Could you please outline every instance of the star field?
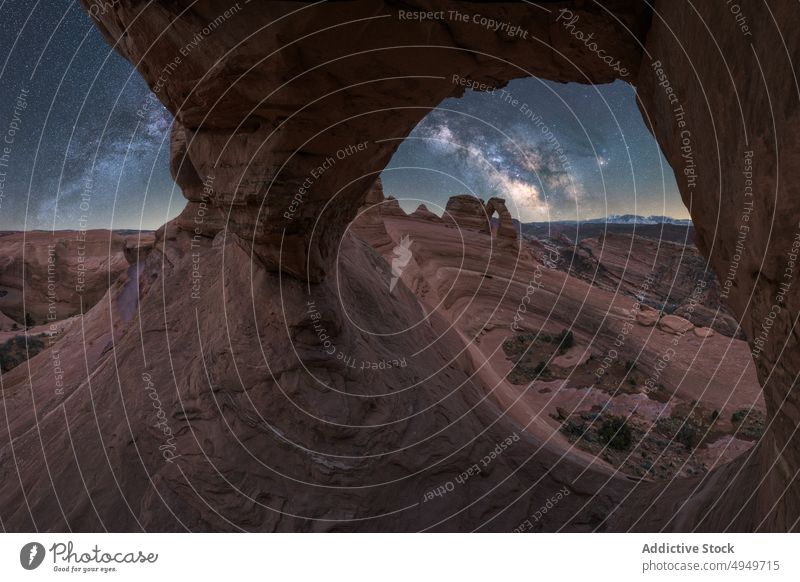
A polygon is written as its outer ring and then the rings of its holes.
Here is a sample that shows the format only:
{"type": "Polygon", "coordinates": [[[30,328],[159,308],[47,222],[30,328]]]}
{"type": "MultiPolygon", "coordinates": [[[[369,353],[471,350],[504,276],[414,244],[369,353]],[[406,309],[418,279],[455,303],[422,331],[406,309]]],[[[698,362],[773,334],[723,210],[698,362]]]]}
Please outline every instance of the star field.
{"type": "MultiPolygon", "coordinates": [[[[0,182],[0,230],[75,229],[81,224],[94,228],[156,228],[176,215],[186,202],[168,174],[170,114],[152,95],[137,71],[108,45],[75,0],[15,1],[0,3],[0,37],[3,49],[0,64],[0,134],[4,135],[13,122],[16,129],[0,182]],[[28,96],[25,109],[15,116],[15,103],[21,92],[28,96]]],[[[623,82],[602,86],[567,85],[525,78],[493,92],[468,91],[462,99],[447,99],[428,115],[405,140],[382,175],[386,193],[397,197],[409,212],[423,202],[440,214],[449,196],[468,192],[485,199],[493,195],[506,198],[512,214],[524,221],[576,219],[626,213],[687,216],[670,169],[636,109],[634,89],[623,82]]]]}
{"type": "Polygon", "coordinates": [[[408,212],[424,201],[439,214],[450,195],[469,193],[484,199],[494,196],[506,198],[511,214],[524,221],[573,220],[629,213],[688,217],[671,170],[646,126],[637,107],[633,88],[622,82],[599,86],[555,83],[532,78],[513,81],[502,90],[479,92],[468,90],[462,99],[448,99],[430,113],[403,143],[382,175],[385,193],[397,197],[408,212]]]}
{"type": "Polygon", "coordinates": [[[0,132],[5,133],[12,119],[14,101],[22,90],[28,91],[28,104],[21,116],[11,149],[0,215],[0,229],[75,229],[82,217],[91,228],[153,228],[175,215],[184,205],[183,197],[173,186],[168,167],[170,114],[159,103],[139,116],[150,90],[130,64],[110,48],[76,1],[52,0],[31,3],[17,0],[0,5],[0,30],[4,59],[0,66],[0,132]]]}

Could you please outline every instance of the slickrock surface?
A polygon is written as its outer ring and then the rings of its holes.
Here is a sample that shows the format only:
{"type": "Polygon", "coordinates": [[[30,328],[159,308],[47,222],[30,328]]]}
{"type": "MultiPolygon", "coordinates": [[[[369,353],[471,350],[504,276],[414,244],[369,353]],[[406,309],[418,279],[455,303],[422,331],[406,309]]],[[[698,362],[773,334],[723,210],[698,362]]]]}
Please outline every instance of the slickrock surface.
{"type": "Polygon", "coordinates": [[[19,323],[10,318],[1,312],[0,313],[0,331],[8,331],[14,329],[19,329],[19,323]]]}
{"type": "MultiPolygon", "coordinates": [[[[752,441],[739,445],[740,436],[729,420],[738,409],[754,407],[764,410],[754,366],[745,341],[725,337],[685,334],[695,327],[683,318],[665,314],[654,328],[660,311],[642,305],[634,296],[598,288],[541,260],[540,242],[521,241],[519,253],[499,252],[490,234],[467,230],[457,230],[413,220],[386,217],[387,230],[396,242],[405,236],[415,240],[414,259],[417,271],[410,287],[427,306],[427,311],[444,312],[463,335],[475,362],[496,399],[520,424],[568,456],[582,452],[552,415],[559,416],[557,407],[576,415],[595,413],[597,406],[627,416],[646,429],[663,418],[662,424],[688,410],[703,418],[708,433],[686,459],[686,469],[673,472],[673,476],[687,477],[695,472],[704,473],[719,459],[731,460],[735,452],[752,447],[752,441]],[[561,350],[548,349],[548,340],[567,330],[574,336],[574,346],[561,350]],[[734,435],[731,447],[717,447],[714,442],[734,435]],[[531,345],[529,338],[536,336],[543,345],[531,345]],[[540,373],[535,369],[543,364],[548,369],[540,373]],[[710,446],[716,455],[705,454],[710,446]],[[524,356],[513,351],[518,345],[524,356]]],[[[630,462],[621,468],[622,472],[647,479],[665,478],[630,462]]],[[[680,255],[697,251],[670,246],[661,248],[663,261],[671,265],[674,252],[680,255]]],[[[619,247],[612,245],[601,253],[612,265],[621,259],[613,254],[619,247]]],[[[629,274],[635,282],[642,276],[635,268],[629,274]]],[[[650,244],[650,239],[636,239],[634,246],[650,244]]],[[[605,461],[595,460],[594,465],[612,469],[605,461]]],[[[624,271],[622,288],[631,284],[624,271]]]]}
{"type": "Polygon", "coordinates": [[[23,327],[27,312],[37,324],[65,319],[89,309],[105,295],[107,289],[128,267],[130,260],[134,260],[137,248],[147,249],[152,243],[152,233],[122,235],[105,230],[83,231],[37,231],[13,233],[0,237],[1,252],[0,257],[0,310],[23,327]]]}
{"type": "MultiPolygon", "coordinates": [[[[655,2],[656,17],[646,3],[630,0],[550,4],[437,2],[436,9],[470,10],[529,31],[528,41],[474,23],[405,21],[398,10],[433,10],[430,2],[245,3],[190,52],[183,47],[232,6],[224,0],[166,4],[133,0],[93,9],[97,25],[173,113],[172,172],[189,202],[179,218],[163,228],[144,262],[130,266],[85,318],[92,323],[86,341],[59,341],[60,356],[71,363],[60,392],[53,389],[53,346],[3,377],[10,421],[0,419],[0,496],[7,530],[421,530],[512,530],[566,485],[572,493],[534,527],[544,530],[789,530],[800,517],[799,397],[792,389],[800,364],[794,321],[800,308],[800,293],[787,293],[767,334],[759,340],[765,318],[771,314],[800,216],[797,171],[799,101],[789,56],[798,53],[795,3],[783,0],[749,14],[754,43],[737,36],[734,18],[722,18],[714,3],[655,2]],[[628,393],[609,402],[609,390],[567,384],[567,426],[549,416],[552,397],[570,380],[556,375],[533,391],[525,380],[539,362],[517,359],[532,345],[538,358],[563,346],[565,321],[572,321],[573,342],[599,350],[597,366],[624,327],[643,279],[620,277],[618,266],[599,258],[600,239],[574,252],[587,266],[606,265],[605,281],[625,280],[626,293],[617,294],[559,269],[544,269],[528,313],[514,320],[537,267],[537,248],[500,249],[489,235],[384,213],[387,234],[401,248],[390,262],[347,229],[403,137],[443,98],[463,95],[462,79],[495,87],[531,75],[563,82],[604,83],[621,78],[637,86],[642,112],[675,172],[683,198],[692,214],[699,248],[721,280],[726,277],[739,232],[744,148],[754,150],[753,181],[761,191],[748,242],[727,299],[751,343],[765,398],[764,418],[736,426],[764,432],[750,452],[704,473],[640,481],[611,468],[633,471],[619,456],[596,461],[599,450],[574,446],[568,436],[609,407],[619,416],[641,404],[648,421],[679,414],[702,435],[711,427],[708,410],[686,410],[683,402],[701,398],[730,433],[728,410],[758,403],[748,345],[721,334],[701,339],[690,333],[656,381],[683,401],[654,400],[641,389],[676,336],[633,323],[627,335],[644,373],[613,362],[614,385],[634,373],[628,393]],[[427,495],[457,478],[507,439],[512,442],[476,477],[442,497],[427,495]],[[565,7],[619,65],[611,67],[559,21],[565,7]],[[160,428],[153,417],[156,398],[168,421],[160,428]],[[504,341],[514,321],[527,337],[504,341]],[[712,366],[691,365],[698,349],[712,366]],[[200,215],[199,249],[191,247],[200,215]]],[[[660,438],[674,440],[683,425],[659,424],[660,438]]],[[[669,450],[670,462],[680,467],[680,451],[669,450]]]]}

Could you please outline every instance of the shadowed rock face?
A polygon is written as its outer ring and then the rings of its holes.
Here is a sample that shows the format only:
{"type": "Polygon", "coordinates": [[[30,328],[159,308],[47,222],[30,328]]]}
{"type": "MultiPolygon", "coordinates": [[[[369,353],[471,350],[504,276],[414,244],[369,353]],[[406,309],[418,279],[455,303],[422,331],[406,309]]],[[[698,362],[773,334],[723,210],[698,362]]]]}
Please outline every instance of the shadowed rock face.
{"type": "MultiPolygon", "coordinates": [[[[795,129],[800,121],[800,93],[792,72],[800,41],[791,22],[797,19],[797,6],[790,2],[771,3],[769,11],[755,5],[748,6],[748,23],[753,36],[745,36],[734,21],[705,3],[696,13],[681,3],[658,2],[645,48],[651,58],[644,58],[636,80],[640,109],[674,170],[684,203],[690,209],[699,249],[708,258],[723,287],[729,278],[732,285],[727,302],[738,316],[755,354],[770,423],[755,455],[716,472],[708,482],[669,486],[660,499],[674,499],[675,503],[656,503],[637,525],[644,529],[667,521],[670,528],[789,530],[797,527],[800,516],[800,486],[795,475],[800,467],[800,403],[797,386],[800,358],[796,322],[800,307],[798,267],[789,270],[792,248],[800,232],[800,182],[797,177],[800,137],[795,129]],[[734,259],[741,233],[746,233],[737,267],[734,259]],[[679,506],[695,487],[696,491],[679,511],[679,506]],[[780,285],[788,283],[791,290],[783,294],[780,285]]],[[[639,518],[634,507],[629,515],[639,518]]]]}
{"type": "MultiPolygon", "coordinates": [[[[794,321],[800,307],[800,294],[791,292],[774,308],[800,213],[797,173],[799,104],[789,56],[799,51],[797,35],[777,34],[794,22],[796,6],[786,0],[749,13],[754,45],[739,35],[734,20],[721,17],[711,5],[659,1],[652,21],[646,2],[616,0],[604,3],[566,2],[537,8],[525,3],[469,3],[469,9],[527,30],[527,40],[469,23],[436,20],[420,24],[404,21],[397,10],[467,10],[466,3],[422,2],[251,3],[234,8],[225,0],[104,3],[82,0],[107,38],[137,69],[176,119],[172,137],[172,173],[190,203],[172,226],[162,230],[141,276],[142,325],[152,354],[148,364],[139,361],[138,334],[123,337],[112,363],[97,356],[95,384],[115,387],[120,375],[137,382],[143,370],[179,370],[164,405],[180,430],[181,471],[160,462],[159,441],[146,419],[132,415],[134,427],[122,423],[119,390],[103,391],[99,405],[109,413],[71,436],[85,445],[72,457],[57,454],[45,480],[35,442],[22,435],[16,445],[32,451],[21,475],[3,474],[2,500],[20,509],[2,519],[9,529],[99,529],[100,522],[114,529],[370,529],[469,528],[497,512],[492,528],[511,528],[582,470],[577,462],[543,453],[530,463],[522,451],[503,458],[496,467],[502,472],[524,463],[524,474],[468,511],[406,512],[390,520],[357,521],[366,514],[381,515],[412,502],[483,455],[471,445],[427,476],[422,472],[459,445],[464,432],[453,431],[390,461],[382,452],[411,445],[415,435],[435,432],[440,421],[471,412],[462,430],[471,435],[500,415],[479,407],[485,387],[472,385],[445,401],[445,387],[464,381],[463,363],[454,364],[415,397],[404,396],[391,404],[344,406],[346,397],[319,389],[313,408],[335,423],[387,422],[403,411],[437,405],[432,414],[376,432],[314,424],[283,401],[276,386],[311,400],[306,373],[322,375],[326,384],[355,389],[363,384],[326,361],[315,361],[301,280],[319,283],[314,291],[332,335],[369,360],[384,348],[345,335],[343,306],[325,295],[339,292],[325,275],[341,259],[363,317],[382,317],[380,288],[359,280],[358,274],[380,268],[366,249],[343,234],[401,140],[443,98],[463,95],[463,79],[495,87],[527,75],[567,82],[604,83],[621,77],[637,86],[643,113],[672,165],[697,230],[699,245],[723,280],[734,252],[742,210],[744,150],[754,150],[752,173],[758,194],[747,243],[729,298],[755,348],[771,423],[754,455],[699,478],[643,486],[629,497],[630,483],[591,475],[542,526],[553,530],[574,517],[585,502],[616,508],[608,523],[617,528],[672,529],[791,529],[800,515],[800,494],[793,478],[800,464],[797,430],[800,409],[794,385],[800,364],[794,321]],[[211,270],[225,249],[224,277],[210,281],[217,303],[206,297],[204,322],[186,321],[191,273],[190,236],[204,237],[204,265],[211,270]],[[270,377],[249,366],[241,376],[235,355],[264,341],[270,377]],[[356,449],[376,459],[345,466],[308,452],[325,444],[342,456],[356,449]],[[165,359],[173,347],[162,334],[166,315],[172,338],[204,333],[204,346],[185,342],[179,362],[165,359]],[[593,32],[596,44],[621,61],[611,68],[573,34],[576,29],[593,32]],[[292,412],[284,426],[267,428],[242,410],[292,412]],[[103,489],[87,500],[75,466],[87,469],[103,489]],[[259,461],[278,457],[294,481],[278,478],[259,461]],[[347,489],[369,477],[382,484],[401,479],[398,488],[347,489]],[[307,349],[304,373],[292,358],[298,336],[307,349]],[[305,448],[293,449],[280,435],[295,427],[305,448]],[[252,323],[249,290],[264,300],[252,323]],[[159,275],[168,279],[164,297],[153,295],[159,275]],[[294,276],[287,295],[275,271],[294,276]],[[525,486],[546,472],[546,484],[528,492],[525,486]],[[81,501],[65,509],[53,491],[81,501]],[[232,316],[237,340],[221,335],[232,316]],[[120,482],[113,474],[118,465],[130,468],[120,482]],[[667,77],[681,108],[663,88],[667,77]],[[332,487],[321,492],[308,482],[332,487]],[[259,336],[258,322],[270,331],[259,336]]],[[[436,369],[461,345],[452,337],[417,367],[421,375],[436,369]]],[[[404,298],[385,323],[410,326],[420,315],[412,297],[404,298]]],[[[55,443],[65,430],[61,414],[42,418],[40,437],[55,443]]],[[[125,403],[127,411],[143,411],[151,405],[143,390],[125,403]]],[[[69,398],[67,414],[89,417],[85,398],[69,398]]],[[[578,515],[571,527],[593,527],[610,516],[578,515]]],[[[512,432],[506,420],[493,426],[489,444],[512,432]]],[[[430,334],[422,330],[406,344],[425,346],[430,334]]],[[[22,415],[9,434],[28,434],[22,415]]],[[[380,392],[408,378],[375,382],[380,392]]],[[[26,410],[25,390],[9,406],[26,410]]],[[[37,404],[49,396],[38,387],[37,404]]]]}
{"type": "Polygon", "coordinates": [[[349,227],[362,239],[372,241],[374,247],[382,254],[389,252],[394,245],[387,233],[382,216],[387,213],[398,211],[404,216],[396,200],[385,200],[383,191],[382,182],[379,177],[368,192],[364,204],[360,209],[356,218],[349,227]]]}

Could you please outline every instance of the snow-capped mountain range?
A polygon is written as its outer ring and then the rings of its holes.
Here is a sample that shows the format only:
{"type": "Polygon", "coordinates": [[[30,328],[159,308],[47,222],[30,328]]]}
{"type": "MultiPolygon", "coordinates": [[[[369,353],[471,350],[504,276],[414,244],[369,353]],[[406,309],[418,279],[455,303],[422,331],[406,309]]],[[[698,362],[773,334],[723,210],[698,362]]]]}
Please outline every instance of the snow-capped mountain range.
{"type": "Polygon", "coordinates": [[[691,225],[691,219],[678,219],[666,216],[651,215],[646,217],[632,214],[627,214],[621,215],[613,214],[603,218],[596,218],[583,221],[589,223],[629,224],[636,224],[651,225],[658,224],[691,225]]]}

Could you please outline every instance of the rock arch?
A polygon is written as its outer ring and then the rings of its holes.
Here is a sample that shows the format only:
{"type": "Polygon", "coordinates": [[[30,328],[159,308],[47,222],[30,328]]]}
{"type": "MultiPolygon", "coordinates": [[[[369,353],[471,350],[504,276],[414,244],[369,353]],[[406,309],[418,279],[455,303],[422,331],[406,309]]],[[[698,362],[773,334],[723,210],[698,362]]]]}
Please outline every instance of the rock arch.
{"type": "Polygon", "coordinates": [[[505,200],[497,197],[493,197],[489,199],[484,208],[484,212],[487,219],[486,223],[482,228],[483,233],[491,234],[491,221],[494,214],[497,213],[499,222],[496,232],[497,239],[502,242],[507,244],[516,245],[517,241],[517,231],[514,225],[513,219],[505,204],[505,200]]]}
{"type": "MultiPolygon", "coordinates": [[[[404,136],[443,98],[462,95],[467,84],[501,88],[511,79],[531,75],[564,82],[602,83],[621,78],[636,85],[642,112],[677,175],[682,196],[694,220],[699,245],[722,280],[727,276],[745,213],[750,236],[733,275],[729,300],[754,348],[771,423],[754,454],[719,469],[706,478],[643,486],[648,495],[616,496],[625,502],[604,520],[617,528],[775,530],[794,529],[800,516],[800,491],[795,477],[800,466],[798,378],[800,363],[796,318],[800,310],[800,292],[780,293],[800,216],[800,184],[796,162],[800,154],[798,81],[791,58],[800,51],[800,36],[787,34],[796,19],[796,5],[788,0],[771,3],[768,10],[753,5],[749,17],[752,39],[741,34],[734,20],[710,4],[657,1],[652,14],[645,2],[617,0],[598,5],[576,1],[536,8],[526,3],[469,3],[470,9],[501,22],[513,22],[527,32],[527,38],[509,38],[505,32],[434,18],[421,24],[405,20],[399,10],[432,11],[430,2],[339,2],[312,8],[304,3],[251,3],[233,15],[228,0],[206,0],[195,3],[155,4],[143,0],[102,6],[91,11],[103,34],[138,70],[176,119],[173,131],[173,174],[190,203],[172,227],[187,230],[201,203],[209,206],[205,236],[224,232],[243,241],[266,267],[313,282],[324,282],[346,226],[363,204],[369,188],[404,136]],[[610,66],[575,34],[583,30],[595,32],[594,43],[619,62],[610,66]],[[744,171],[749,171],[755,210],[744,205],[744,171]],[[224,22],[194,47],[189,41],[220,17],[224,22]],[[657,498],[655,506],[639,505],[657,498]]],[[[466,3],[440,2],[439,9],[466,11],[466,3]]],[[[81,0],[89,8],[96,0],[81,0]]]]}

